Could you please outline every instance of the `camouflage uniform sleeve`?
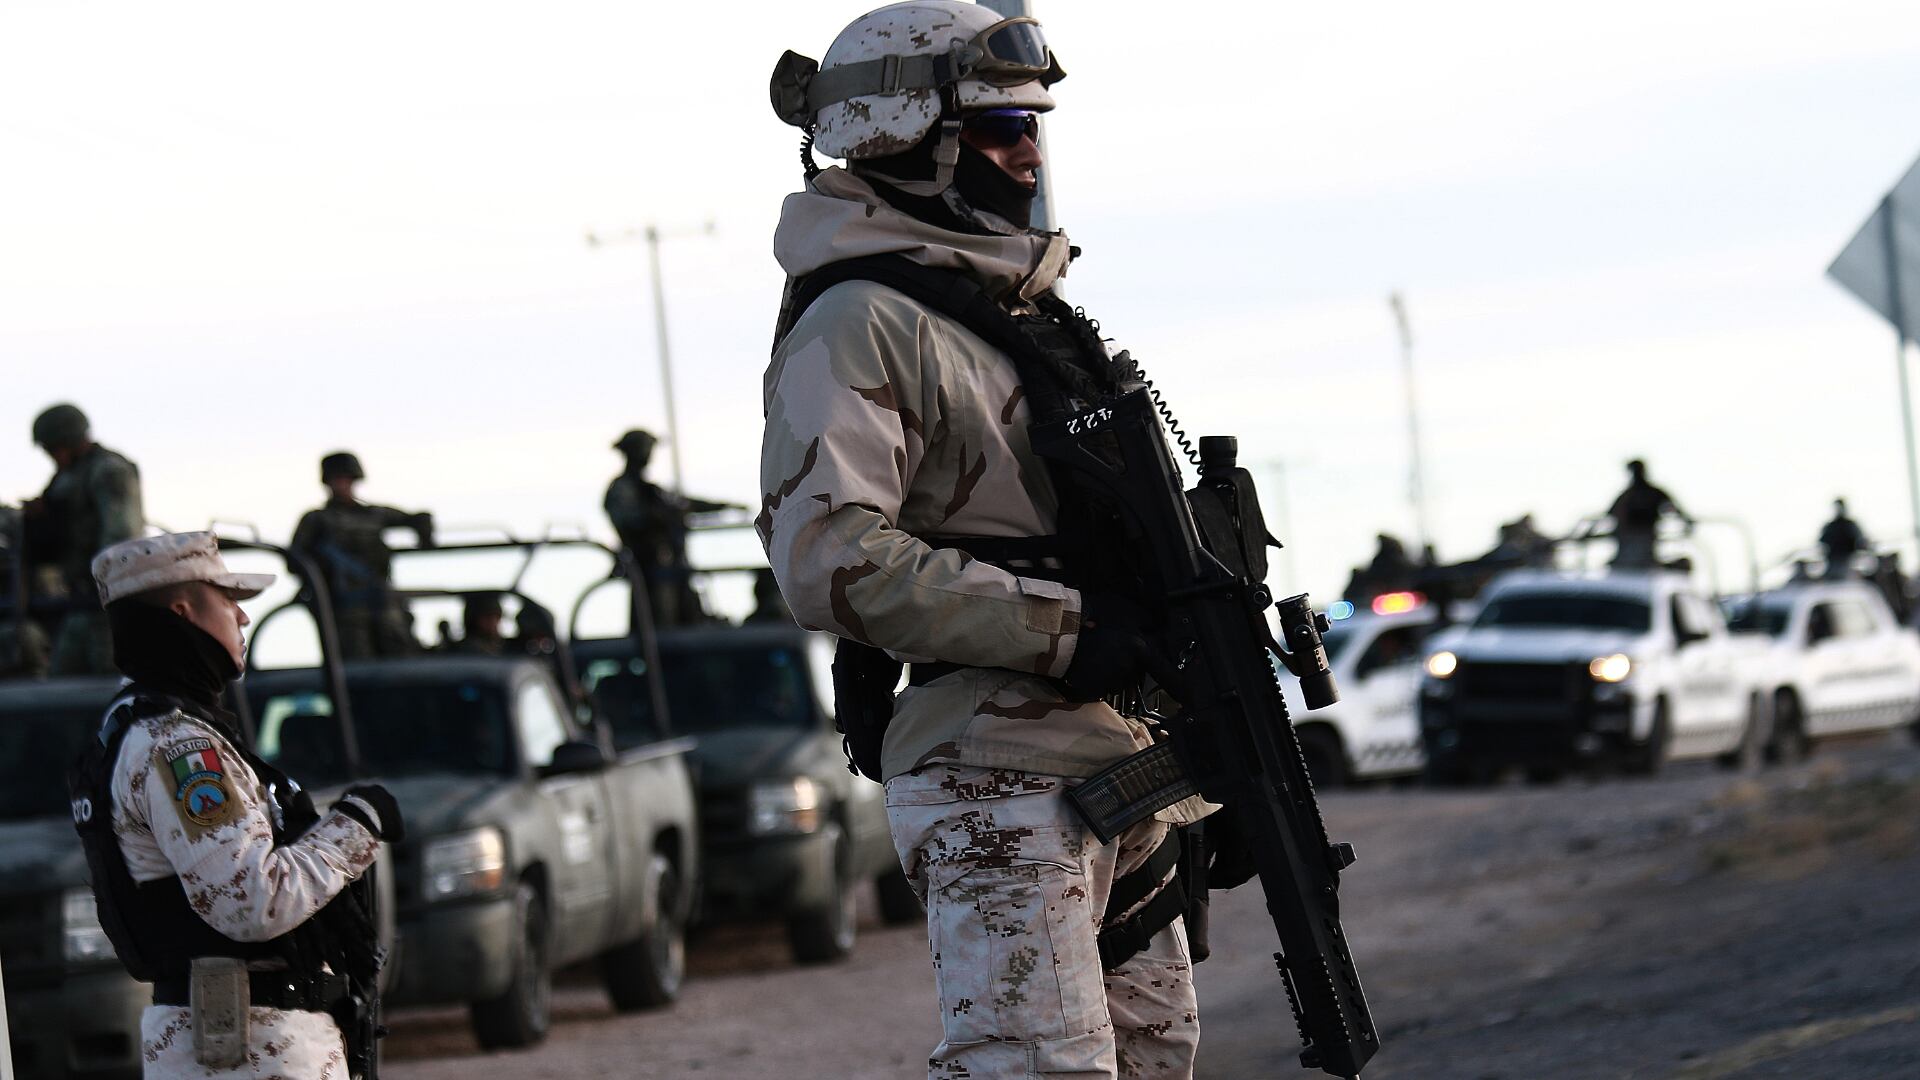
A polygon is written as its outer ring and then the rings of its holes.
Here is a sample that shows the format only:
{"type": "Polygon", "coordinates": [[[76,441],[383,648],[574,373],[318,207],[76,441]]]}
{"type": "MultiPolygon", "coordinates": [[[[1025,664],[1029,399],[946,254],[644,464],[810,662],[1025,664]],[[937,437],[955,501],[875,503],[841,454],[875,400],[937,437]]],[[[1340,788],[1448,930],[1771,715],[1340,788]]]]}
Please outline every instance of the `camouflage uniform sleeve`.
{"type": "Polygon", "coordinates": [[[176,716],[154,744],[141,794],[153,839],[182,882],[190,905],[212,928],[238,941],[263,941],[284,934],[308,919],[374,862],[380,842],[364,826],[343,813],[331,812],[295,841],[275,847],[267,795],[255,773],[216,731],[176,716]]]}
{"type": "Polygon", "coordinates": [[[97,539],[98,549],[141,535],[145,525],[138,471],[132,463],[113,456],[105,462],[94,476],[91,492],[100,525],[100,535],[97,539]]]}
{"type": "Polygon", "coordinates": [[[897,656],[1060,675],[1070,660],[1079,629],[1079,593],[1054,583],[1020,577],[951,549],[937,549],[898,527],[902,508],[928,452],[925,417],[933,415],[943,369],[941,350],[955,347],[926,313],[878,287],[858,283],[835,287],[813,305],[782,344],[768,375],[768,410],[761,461],[762,505],[756,525],[781,591],[800,623],[887,649],[897,656]]]}

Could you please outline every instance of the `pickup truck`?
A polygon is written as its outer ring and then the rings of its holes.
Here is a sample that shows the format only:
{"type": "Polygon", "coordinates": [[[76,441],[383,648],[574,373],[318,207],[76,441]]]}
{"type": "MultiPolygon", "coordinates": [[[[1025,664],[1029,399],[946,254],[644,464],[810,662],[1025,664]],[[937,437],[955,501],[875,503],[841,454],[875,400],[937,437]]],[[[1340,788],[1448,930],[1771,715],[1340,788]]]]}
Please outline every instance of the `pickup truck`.
{"type": "Polygon", "coordinates": [[[1436,610],[1415,593],[1388,593],[1348,618],[1335,621],[1323,641],[1340,696],[1338,703],[1308,713],[1295,679],[1279,680],[1316,789],[1336,788],[1351,782],[1420,774],[1425,759],[1418,716],[1419,690],[1427,639],[1443,625],[1436,610]]]}
{"type": "Polygon", "coordinates": [[[1475,621],[1437,636],[1427,657],[1419,702],[1428,778],[1441,783],[1489,779],[1505,766],[1520,766],[1533,780],[1551,780],[1572,769],[1617,764],[1630,773],[1652,774],[1672,759],[1710,757],[1729,765],[1756,764],[1767,742],[1766,645],[1729,632],[1719,609],[1676,572],[1590,574],[1518,570],[1490,583],[1475,621]]]}
{"type": "MultiPolygon", "coordinates": [[[[602,730],[576,716],[546,662],[516,658],[432,654],[415,658],[350,662],[344,667],[360,775],[385,783],[404,810],[408,835],[393,851],[399,949],[387,999],[391,1005],[467,1003],[475,1035],[484,1048],[524,1046],[544,1039],[550,1025],[553,970],[592,957],[615,1008],[627,1010],[663,1005],[676,998],[684,972],[684,925],[700,867],[685,740],[652,740],[614,755],[602,730]]],[[[344,776],[343,741],[321,682],[312,669],[256,672],[246,683],[260,755],[317,785],[344,776]]]]}
{"type": "Polygon", "coordinates": [[[121,680],[109,676],[0,683],[0,959],[4,960],[5,992],[12,1057],[19,1076],[52,1080],[70,1077],[137,1077],[141,1070],[140,1018],[152,989],[128,976],[98,923],[85,857],[73,826],[65,773],[86,739],[96,732],[121,680]]]}
{"type": "Polygon", "coordinates": [[[1730,626],[1738,635],[1752,635],[1767,646],[1772,724],[1769,757],[1789,760],[1804,754],[1816,739],[1888,730],[1912,723],[1920,713],[1920,636],[1898,623],[1880,590],[1860,581],[1797,583],[1727,604],[1730,626]]]}
{"type": "MultiPolygon", "coordinates": [[[[880,786],[849,772],[830,709],[832,639],[783,621],[742,625],[718,624],[658,631],[658,659],[673,733],[693,738],[705,872],[703,919],[783,919],[792,953],[802,964],[840,960],[854,948],[857,892],[863,880],[875,881],[883,920],[899,924],[924,918],[892,846],[880,786]]],[[[576,641],[573,656],[582,681],[613,726],[616,746],[662,737],[649,695],[648,669],[631,639],[576,641]]]]}

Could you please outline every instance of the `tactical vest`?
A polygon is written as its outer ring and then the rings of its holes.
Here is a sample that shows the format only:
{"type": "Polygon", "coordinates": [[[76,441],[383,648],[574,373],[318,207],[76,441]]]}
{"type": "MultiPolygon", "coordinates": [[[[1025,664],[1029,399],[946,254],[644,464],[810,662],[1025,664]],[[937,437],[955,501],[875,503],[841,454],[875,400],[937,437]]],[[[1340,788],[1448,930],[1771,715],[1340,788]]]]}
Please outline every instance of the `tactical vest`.
{"type": "Polygon", "coordinates": [[[219,732],[255,772],[268,791],[275,847],[297,838],[320,819],[310,795],[281,772],[246,749],[230,727],[194,703],[134,685],[110,707],[97,739],[89,739],[68,777],[74,820],[85,850],[101,925],[126,969],[136,980],[154,982],[156,1003],[171,1003],[188,977],[192,958],[209,956],[234,957],[250,961],[279,961],[288,991],[279,1002],[254,1002],[286,1008],[326,1009],[323,964],[340,976],[377,970],[377,934],[368,908],[352,889],[344,889],[315,916],[286,934],[261,942],[244,942],[222,935],[193,910],[178,875],[137,883],[131,876],[113,828],[113,776],[123,740],[137,721],[179,710],[219,732]]]}

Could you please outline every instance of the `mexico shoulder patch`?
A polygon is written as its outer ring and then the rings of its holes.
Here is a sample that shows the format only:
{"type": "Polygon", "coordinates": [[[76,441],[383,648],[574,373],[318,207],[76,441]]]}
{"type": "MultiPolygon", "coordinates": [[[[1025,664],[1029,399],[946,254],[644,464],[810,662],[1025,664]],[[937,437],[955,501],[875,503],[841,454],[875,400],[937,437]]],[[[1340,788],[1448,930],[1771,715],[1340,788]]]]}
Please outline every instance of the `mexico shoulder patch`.
{"type": "Polygon", "coordinates": [[[231,781],[212,741],[205,738],[190,738],[168,747],[165,760],[175,782],[174,798],[182,816],[190,823],[205,829],[224,824],[232,819],[237,809],[237,802],[231,781]]]}

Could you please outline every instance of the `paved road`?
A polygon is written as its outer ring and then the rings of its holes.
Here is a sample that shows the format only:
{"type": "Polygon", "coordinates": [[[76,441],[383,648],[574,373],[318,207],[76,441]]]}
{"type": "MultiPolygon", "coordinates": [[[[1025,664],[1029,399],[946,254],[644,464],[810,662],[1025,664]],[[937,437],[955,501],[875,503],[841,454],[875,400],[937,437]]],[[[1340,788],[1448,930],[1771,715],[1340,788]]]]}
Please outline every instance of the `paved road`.
{"type": "MultiPolygon", "coordinates": [[[[1384,790],[1337,794],[1324,800],[1333,836],[1356,843],[1361,859],[1344,881],[1345,916],[1386,1042],[1368,1078],[1527,1078],[1920,1077],[1920,751],[1901,739],[1827,750],[1807,764],[1746,778],[1692,765],[1655,779],[1451,792],[1384,790]]],[[[393,1080],[488,1077],[910,1077],[937,1032],[925,942],[918,929],[883,929],[869,917],[853,961],[824,969],[792,966],[776,933],[741,928],[711,935],[694,949],[694,970],[681,1003],[668,1012],[617,1017],[585,978],[562,987],[552,1039],[533,1051],[479,1057],[459,1009],[401,1015],[389,1053],[393,1080]]],[[[1222,1078],[1306,1076],[1292,1061],[1297,1040],[1269,956],[1274,946],[1256,888],[1244,888],[1215,899],[1215,958],[1198,969],[1204,1029],[1200,1076],[1222,1078]]]]}

